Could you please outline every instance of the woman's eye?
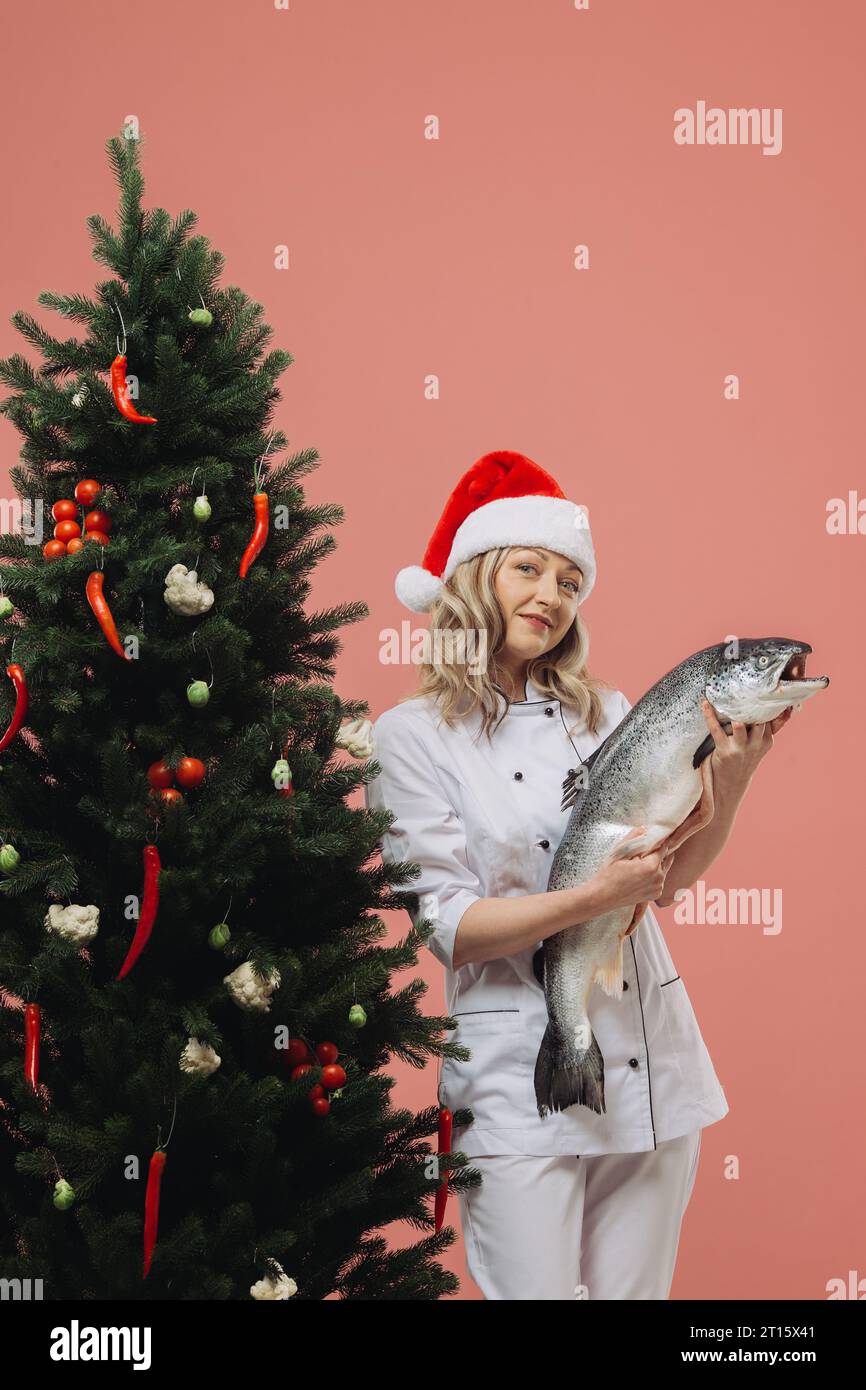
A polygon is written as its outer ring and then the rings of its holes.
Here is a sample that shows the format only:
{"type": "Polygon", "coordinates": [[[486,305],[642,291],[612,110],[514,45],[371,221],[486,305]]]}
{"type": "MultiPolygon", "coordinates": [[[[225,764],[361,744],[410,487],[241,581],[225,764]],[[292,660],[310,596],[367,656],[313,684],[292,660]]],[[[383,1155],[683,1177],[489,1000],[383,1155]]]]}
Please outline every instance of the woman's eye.
{"type": "MultiPolygon", "coordinates": [[[[520,570],[528,569],[536,571],[537,567],[531,562],[519,562],[516,567],[520,570]]],[[[567,580],[561,581],[571,585],[575,594],[579,593],[579,587],[575,581],[567,580]]]]}

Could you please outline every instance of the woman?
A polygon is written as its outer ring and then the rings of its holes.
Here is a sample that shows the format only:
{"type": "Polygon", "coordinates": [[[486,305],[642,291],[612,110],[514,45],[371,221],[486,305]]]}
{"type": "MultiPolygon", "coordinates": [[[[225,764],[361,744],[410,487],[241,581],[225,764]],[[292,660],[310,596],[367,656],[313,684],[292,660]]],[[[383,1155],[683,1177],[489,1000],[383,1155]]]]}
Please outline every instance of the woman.
{"type": "Polygon", "coordinates": [[[455,1132],[453,1147],[466,1153],[483,1174],[483,1185],[459,1196],[469,1272],[487,1299],[668,1299],[682,1218],[694,1184],[702,1130],[729,1110],[689,1000],[648,902],[666,906],[717,858],[752,774],[790,711],[769,726],[734,725],[727,739],[707,701],[703,712],[716,744],[704,784],[713,819],[676,850],[606,864],[590,882],[570,890],[546,891],[551,863],[570,816],[561,810],[563,779],[611,733],[631,706],[624,695],[588,675],[588,636],[577,611],[595,583],[595,557],[585,509],[567,500],[553,477],[520,454],[502,450],[482,457],[463,475],[450,497],[420,567],[400,571],[396,593],[412,611],[431,611],[432,657],[423,664],[419,690],[375,721],[373,754],[383,770],[366,788],[367,804],[396,816],[382,840],[383,861],[420,864],[418,921],[433,922],[429,947],[446,968],[446,1010],[458,1020],[455,1040],[472,1051],[469,1062],[443,1061],[439,1105],[471,1109],[474,1122],[455,1132]],[[578,1105],[540,1117],[532,1077],[548,1014],[532,959],[546,937],[616,906],[636,905],[625,943],[621,999],[592,988],[589,1014],[605,1063],[606,1113],[578,1105]]]}

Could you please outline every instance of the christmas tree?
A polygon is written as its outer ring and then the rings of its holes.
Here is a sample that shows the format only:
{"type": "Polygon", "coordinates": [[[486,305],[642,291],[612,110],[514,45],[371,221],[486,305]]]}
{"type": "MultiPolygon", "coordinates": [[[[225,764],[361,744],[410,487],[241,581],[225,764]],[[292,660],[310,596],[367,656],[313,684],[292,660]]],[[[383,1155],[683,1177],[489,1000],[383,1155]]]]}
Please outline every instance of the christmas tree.
{"type": "Polygon", "coordinates": [[[99,215],[87,219],[96,258],[111,272],[90,297],[43,292],[38,301],[83,326],[87,336],[58,340],[22,311],[12,321],[44,360],[38,371],[18,353],[0,362],[0,380],[14,391],[0,407],[23,437],[20,466],[11,468],[22,524],[0,536],[0,1278],[42,1280],[44,1299],[436,1298],[457,1286],[436,1258],[455,1238],[440,1216],[446,1173],[454,1191],[481,1180],[458,1153],[437,1167],[435,1133],[448,1152],[436,1107],[415,1114],[390,1106],[389,1054],[421,1067],[434,1055],[468,1055],[440,1037],[447,1020],[420,1014],[421,980],[393,990],[392,973],[413,966],[430,925],[420,920],[398,944],[386,947],[380,909],[413,906],[413,865],[383,867],[374,854],[390,816],[345,804],[378,770],[365,743],[367,704],[339,699],[330,684],[340,627],[369,615],[361,602],[307,615],[310,570],[332,550],[341,507],[306,505],[302,482],[319,457],[309,448],[276,463],[288,441],[270,422],[290,353],[264,350],[272,335],[258,303],[218,281],[225,261],[194,228],[196,214],[143,209],[139,140],[122,133],[105,146],[121,193],[117,232],[99,215]],[[392,1250],[380,1231],[401,1219],[412,1226],[412,1243],[392,1250]]]}

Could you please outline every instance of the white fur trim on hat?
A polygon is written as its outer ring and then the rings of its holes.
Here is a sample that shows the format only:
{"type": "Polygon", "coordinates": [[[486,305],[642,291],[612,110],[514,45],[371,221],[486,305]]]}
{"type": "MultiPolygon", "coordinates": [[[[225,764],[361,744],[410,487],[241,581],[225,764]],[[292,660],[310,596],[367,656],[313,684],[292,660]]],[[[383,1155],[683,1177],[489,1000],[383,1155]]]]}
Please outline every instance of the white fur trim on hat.
{"type": "Polygon", "coordinates": [[[397,596],[404,605],[415,612],[428,612],[443,589],[442,581],[436,576],[419,566],[409,566],[399,571],[395,583],[395,591],[397,596]]]}
{"type": "Polygon", "coordinates": [[[515,546],[539,546],[572,559],[584,574],[578,604],[586,599],[595,582],[596,570],[594,551],[586,508],[564,498],[531,495],[495,500],[480,506],[465,519],[456,532],[450,554],[443,573],[443,581],[447,581],[460,563],[491,549],[515,546]]]}

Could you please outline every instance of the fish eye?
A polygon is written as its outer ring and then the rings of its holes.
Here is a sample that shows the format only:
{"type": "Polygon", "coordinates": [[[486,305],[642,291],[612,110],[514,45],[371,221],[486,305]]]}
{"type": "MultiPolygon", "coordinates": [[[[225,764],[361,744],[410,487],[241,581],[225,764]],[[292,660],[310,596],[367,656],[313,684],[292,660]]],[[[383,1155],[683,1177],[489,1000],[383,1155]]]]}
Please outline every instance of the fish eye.
{"type": "Polygon", "coordinates": [[[765,667],[769,664],[770,658],[766,655],[762,655],[758,657],[757,663],[759,667],[765,667]]]}

